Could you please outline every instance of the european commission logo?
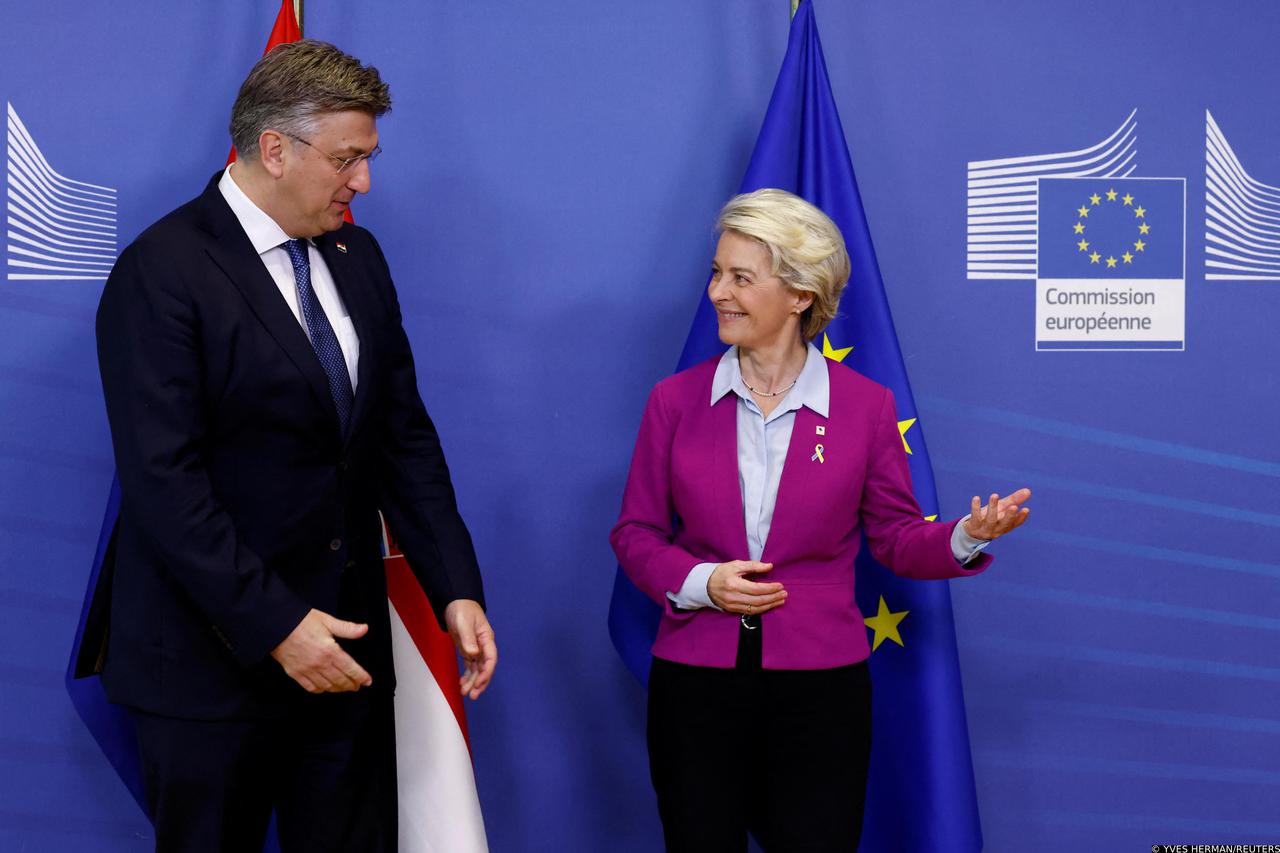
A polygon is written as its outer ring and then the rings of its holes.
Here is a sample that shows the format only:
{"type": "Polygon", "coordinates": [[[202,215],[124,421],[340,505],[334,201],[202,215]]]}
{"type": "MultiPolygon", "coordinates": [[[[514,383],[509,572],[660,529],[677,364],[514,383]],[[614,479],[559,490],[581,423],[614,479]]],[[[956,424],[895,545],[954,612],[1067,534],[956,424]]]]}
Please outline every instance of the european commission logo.
{"type": "Polygon", "coordinates": [[[117,257],[117,189],[68,178],[53,169],[10,103],[8,109],[7,215],[7,280],[105,280],[117,257]]]}
{"type": "Polygon", "coordinates": [[[1185,179],[1176,178],[1043,178],[1038,181],[1038,224],[1040,237],[1036,279],[1036,346],[1038,350],[1088,349],[1101,350],[1180,350],[1184,348],[1185,272],[1185,179]]]}
{"type": "Polygon", "coordinates": [[[971,280],[1023,279],[1036,281],[1036,350],[1182,350],[1185,346],[1185,179],[1136,177],[1138,147],[1136,109],[1109,136],[1088,147],[1064,152],[968,162],[967,277],[971,280]]]}

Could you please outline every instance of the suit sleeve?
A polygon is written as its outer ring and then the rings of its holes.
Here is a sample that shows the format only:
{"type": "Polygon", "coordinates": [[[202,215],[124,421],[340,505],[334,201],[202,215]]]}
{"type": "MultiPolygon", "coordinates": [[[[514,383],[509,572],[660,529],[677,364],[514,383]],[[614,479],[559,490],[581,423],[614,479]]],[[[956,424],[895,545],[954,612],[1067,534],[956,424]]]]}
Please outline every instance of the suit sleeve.
{"type": "Polygon", "coordinates": [[[265,659],[311,609],[239,539],[234,522],[216,499],[202,457],[207,406],[201,381],[201,338],[199,317],[172,260],[159,256],[158,249],[134,245],[125,250],[109,277],[98,309],[96,327],[99,364],[122,495],[122,513],[131,516],[161,557],[167,570],[209,621],[241,664],[250,665],[265,659]]]}
{"type": "Polygon", "coordinates": [[[375,240],[369,235],[381,263],[391,317],[385,332],[389,358],[384,379],[386,389],[385,416],[380,442],[381,463],[379,505],[414,574],[427,595],[437,619],[444,629],[444,610],[453,600],[468,599],[485,604],[482,582],[473,541],[460,514],[440,438],[419,394],[415,365],[388,266],[375,240]]]}
{"type": "Polygon", "coordinates": [[[925,521],[913,493],[908,461],[897,424],[896,406],[892,392],[885,388],[869,447],[868,464],[860,505],[861,521],[875,559],[898,575],[920,579],[941,579],[974,574],[986,568],[992,558],[983,554],[962,567],[953,554],[951,546],[952,532],[958,521],[944,523],[925,521]]]}
{"type": "Polygon", "coordinates": [[[669,616],[680,619],[691,618],[693,611],[675,611],[666,592],[678,592],[695,566],[704,561],[674,543],[673,520],[675,513],[671,487],[671,453],[676,423],[664,404],[663,387],[660,383],[650,394],[641,423],[625,488],[620,516],[611,533],[610,541],[622,568],[639,589],[664,608],[669,616]]]}

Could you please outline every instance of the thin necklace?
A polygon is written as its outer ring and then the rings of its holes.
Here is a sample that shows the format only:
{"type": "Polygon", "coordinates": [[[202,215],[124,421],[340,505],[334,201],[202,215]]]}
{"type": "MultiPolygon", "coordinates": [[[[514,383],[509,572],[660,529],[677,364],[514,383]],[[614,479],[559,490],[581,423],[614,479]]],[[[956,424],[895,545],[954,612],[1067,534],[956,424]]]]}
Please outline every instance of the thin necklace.
{"type": "Polygon", "coordinates": [[[798,376],[790,383],[783,388],[770,392],[759,391],[746,382],[744,375],[743,377],[743,383],[753,394],[768,398],[776,397],[790,390],[795,385],[798,380],[798,376]]]}

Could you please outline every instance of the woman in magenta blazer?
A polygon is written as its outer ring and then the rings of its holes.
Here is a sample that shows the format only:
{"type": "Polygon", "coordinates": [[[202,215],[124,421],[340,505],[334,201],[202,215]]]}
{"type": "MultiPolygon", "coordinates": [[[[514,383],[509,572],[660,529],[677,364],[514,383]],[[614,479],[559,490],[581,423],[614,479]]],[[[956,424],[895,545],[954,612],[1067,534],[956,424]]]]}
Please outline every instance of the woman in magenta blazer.
{"type": "Polygon", "coordinates": [[[768,851],[852,851],[858,846],[870,745],[870,691],[866,629],[854,597],[854,561],[864,532],[876,559],[903,577],[938,579],[976,574],[991,561],[981,548],[1026,520],[1029,489],[973,504],[970,516],[950,523],[925,522],[912,493],[892,392],[846,367],[824,359],[811,342],[835,315],[850,268],[840,230],[820,210],[788,192],[766,189],[733,198],[720,213],[720,236],[708,290],[728,352],[664,380],[654,387],[644,413],[612,545],[631,581],[663,607],[650,678],[648,732],[650,764],[668,851],[744,851],[749,830],[768,851]]]}

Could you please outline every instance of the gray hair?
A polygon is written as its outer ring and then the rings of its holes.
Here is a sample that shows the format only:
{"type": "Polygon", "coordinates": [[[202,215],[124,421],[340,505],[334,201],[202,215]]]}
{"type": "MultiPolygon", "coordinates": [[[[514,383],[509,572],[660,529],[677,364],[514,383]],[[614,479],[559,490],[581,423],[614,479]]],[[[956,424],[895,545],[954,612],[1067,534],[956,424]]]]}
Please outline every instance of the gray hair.
{"type": "Polygon", "coordinates": [[[230,132],[239,157],[256,156],[260,134],[270,127],[292,136],[306,138],[314,128],[315,118],[321,114],[354,110],[367,113],[377,119],[391,109],[389,90],[375,67],[363,65],[360,61],[326,42],[305,39],[275,47],[256,63],[242,85],[232,109],[230,132]]]}
{"type": "Polygon", "coordinates": [[[841,294],[850,276],[851,265],[843,237],[834,222],[818,208],[798,196],[780,189],[761,189],[734,197],[723,207],[717,222],[717,232],[730,231],[758,241],[768,249],[772,259],[772,273],[791,289],[812,294],[813,302],[802,314],[801,330],[806,342],[815,339],[837,314],[841,294]]]}

